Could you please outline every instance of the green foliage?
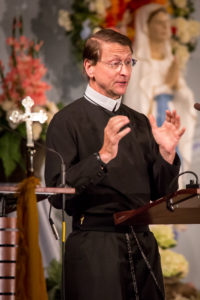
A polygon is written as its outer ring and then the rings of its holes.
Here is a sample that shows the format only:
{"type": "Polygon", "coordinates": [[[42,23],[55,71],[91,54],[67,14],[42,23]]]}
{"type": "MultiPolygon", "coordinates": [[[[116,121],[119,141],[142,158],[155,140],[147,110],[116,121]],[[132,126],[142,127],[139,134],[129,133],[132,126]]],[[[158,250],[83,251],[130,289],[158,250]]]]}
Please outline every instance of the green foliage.
{"type": "Polygon", "coordinates": [[[189,0],[187,0],[187,4],[185,8],[181,8],[177,7],[173,0],[170,0],[170,3],[173,9],[173,17],[176,17],[174,18],[181,16],[187,19],[189,19],[190,15],[191,14],[195,11],[193,1],[189,0]]]}
{"type": "Polygon", "coordinates": [[[61,262],[56,261],[58,260],[53,259],[50,264],[47,270],[48,277],[46,280],[48,295],[48,299],[51,300],[60,300],[61,298],[61,289],[62,271],[62,267],[61,262]]]}
{"type": "Polygon", "coordinates": [[[21,144],[20,143],[20,139],[12,133],[8,132],[1,137],[0,142],[0,158],[2,161],[6,177],[9,177],[15,169],[17,165],[23,165],[23,161],[20,149],[21,144]]]}
{"type": "Polygon", "coordinates": [[[173,232],[173,227],[169,225],[153,225],[155,226],[151,226],[151,230],[153,233],[156,239],[159,246],[160,247],[163,249],[165,249],[169,248],[174,247],[177,243],[175,239],[174,230],[173,232]]]}
{"type": "Polygon", "coordinates": [[[81,38],[81,33],[83,29],[83,25],[86,20],[88,20],[90,29],[92,34],[93,29],[98,26],[101,22],[101,21],[95,12],[90,11],[89,6],[89,1],[87,2],[85,1],[75,0],[72,5],[72,12],[70,15],[71,23],[72,21],[73,30],[69,32],[66,32],[67,35],[69,35],[74,49],[74,53],[78,61],[78,62],[82,61],[82,55],[85,42],[85,38],[81,38]]]}
{"type": "Polygon", "coordinates": [[[6,117],[6,113],[0,108],[1,121],[0,140],[0,159],[2,162],[3,167],[6,178],[7,178],[13,173],[17,166],[20,166],[24,171],[25,169],[25,163],[22,151],[21,150],[22,142],[26,135],[26,133],[25,124],[19,124],[17,128],[13,131],[9,126],[6,117]]]}

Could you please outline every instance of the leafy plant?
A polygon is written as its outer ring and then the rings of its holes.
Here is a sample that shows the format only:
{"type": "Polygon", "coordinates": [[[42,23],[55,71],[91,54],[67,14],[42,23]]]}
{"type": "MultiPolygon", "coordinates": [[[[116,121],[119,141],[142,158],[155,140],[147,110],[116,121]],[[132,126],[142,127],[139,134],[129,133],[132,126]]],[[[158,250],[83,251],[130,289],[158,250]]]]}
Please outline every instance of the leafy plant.
{"type": "Polygon", "coordinates": [[[0,162],[3,168],[6,178],[9,178],[18,166],[25,170],[25,156],[23,152],[23,141],[26,137],[26,133],[25,124],[23,123],[17,125],[12,123],[9,118],[9,117],[13,111],[17,111],[21,114],[25,111],[20,101],[27,96],[30,96],[34,101],[33,111],[43,110],[47,113],[48,119],[42,126],[38,121],[33,124],[33,138],[43,140],[45,139],[46,129],[54,113],[58,112],[58,107],[52,102],[48,102],[45,92],[52,87],[42,80],[42,77],[46,74],[47,70],[39,58],[39,52],[43,43],[30,40],[23,35],[23,21],[21,17],[18,19],[14,18],[12,26],[12,36],[7,39],[7,44],[10,48],[9,70],[5,75],[4,70],[4,66],[1,60],[0,61],[1,95],[0,93],[0,162]]]}
{"type": "Polygon", "coordinates": [[[47,270],[47,274],[48,276],[46,280],[48,295],[48,299],[51,300],[60,300],[61,298],[61,289],[62,271],[62,267],[61,262],[56,261],[58,260],[53,259],[50,264],[47,270]]]}

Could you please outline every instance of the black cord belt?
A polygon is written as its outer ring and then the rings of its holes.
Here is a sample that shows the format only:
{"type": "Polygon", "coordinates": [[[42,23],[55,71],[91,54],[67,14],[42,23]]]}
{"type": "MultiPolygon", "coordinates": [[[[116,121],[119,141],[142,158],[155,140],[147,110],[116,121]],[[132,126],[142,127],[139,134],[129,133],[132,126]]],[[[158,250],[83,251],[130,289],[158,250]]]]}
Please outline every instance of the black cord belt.
{"type": "MultiPolygon", "coordinates": [[[[100,214],[93,215],[95,214],[83,214],[85,215],[77,216],[73,216],[72,227],[74,232],[75,230],[88,231],[98,231],[117,232],[127,233],[131,232],[131,230],[130,226],[123,226],[115,225],[113,215],[100,214]]],[[[133,227],[135,232],[142,232],[149,231],[149,227],[146,225],[133,225],[132,227],[133,227]]]]}

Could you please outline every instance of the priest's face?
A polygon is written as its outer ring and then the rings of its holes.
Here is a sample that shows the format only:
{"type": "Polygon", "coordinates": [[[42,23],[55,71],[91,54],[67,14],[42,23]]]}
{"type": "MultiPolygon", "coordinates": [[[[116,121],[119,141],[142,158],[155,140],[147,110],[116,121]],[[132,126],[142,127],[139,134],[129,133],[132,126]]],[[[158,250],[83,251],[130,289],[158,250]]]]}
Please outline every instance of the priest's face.
{"type": "Polygon", "coordinates": [[[99,60],[96,65],[92,65],[89,61],[85,61],[84,64],[86,72],[89,77],[89,82],[90,86],[98,92],[104,95],[113,99],[117,99],[125,93],[130,77],[132,69],[132,53],[129,47],[121,45],[117,43],[110,43],[102,42],[102,51],[101,56],[99,60]]]}

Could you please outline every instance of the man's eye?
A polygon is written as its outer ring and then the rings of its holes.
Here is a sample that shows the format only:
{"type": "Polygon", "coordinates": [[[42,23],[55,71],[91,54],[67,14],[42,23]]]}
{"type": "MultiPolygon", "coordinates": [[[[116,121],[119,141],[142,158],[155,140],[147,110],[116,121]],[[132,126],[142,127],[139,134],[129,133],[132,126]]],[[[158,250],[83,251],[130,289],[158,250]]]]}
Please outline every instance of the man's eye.
{"type": "Polygon", "coordinates": [[[121,62],[119,61],[115,61],[111,62],[111,64],[112,67],[117,67],[121,65],[121,62]]]}
{"type": "Polygon", "coordinates": [[[128,66],[132,65],[132,60],[127,60],[129,61],[125,61],[125,65],[128,66]]]}

